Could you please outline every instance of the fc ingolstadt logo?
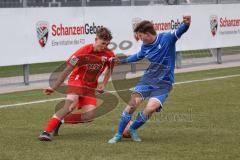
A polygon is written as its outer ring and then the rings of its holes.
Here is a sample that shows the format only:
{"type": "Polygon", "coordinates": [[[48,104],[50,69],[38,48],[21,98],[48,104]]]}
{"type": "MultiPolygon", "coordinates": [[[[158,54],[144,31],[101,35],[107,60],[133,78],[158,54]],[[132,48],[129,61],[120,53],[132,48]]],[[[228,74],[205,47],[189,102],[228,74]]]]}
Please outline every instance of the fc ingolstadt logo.
{"type": "Polygon", "coordinates": [[[44,21],[39,21],[38,23],[37,21],[36,28],[38,41],[41,47],[44,47],[46,45],[48,38],[49,26],[48,22],[44,21]]]}
{"type": "Polygon", "coordinates": [[[211,17],[210,15],[210,27],[212,35],[215,36],[217,32],[218,24],[218,17],[216,15],[212,15],[211,17]]]}

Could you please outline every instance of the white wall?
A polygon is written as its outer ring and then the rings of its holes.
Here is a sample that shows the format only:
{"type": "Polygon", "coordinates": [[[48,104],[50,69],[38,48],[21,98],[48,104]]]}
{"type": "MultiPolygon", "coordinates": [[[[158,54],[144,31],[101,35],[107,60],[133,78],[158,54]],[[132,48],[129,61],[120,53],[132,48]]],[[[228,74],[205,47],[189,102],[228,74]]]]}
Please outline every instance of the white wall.
{"type": "MultiPolygon", "coordinates": [[[[57,61],[64,60],[80,47],[93,41],[95,36],[94,33],[88,34],[90,28],[95,26],[105,26],[111,29],[114,38],[113,42],[118,45],[125,40],[130,41],[133,45],[127,49],[122,49],[118,47],[114,50],[117,53],[131,54],[137,51],[140,45],[133,39],[132,28],[133,24],[136,20],[143,19],[151,20],[155,24],[161,25],[164,24],[168,26],[169,23],[176,24],[182,21],[182,15],[192,15],[192,24],[189,30],[181,39],[177,44],[177,51],[188,50],[236,46],[240,46],[240,4],[220,4],[218,5],[190,5],[168,6],[134,6],[125,7],[91,7],[61,8],[37,8],[5,9],[0,10],[0,37],[1,51],[0,66],[57,61]],[[39,24],[47,26],[48,37],[45,46],[41,47],[38,41],[37,29],[39,24]],[[76,27],[76,35],[68,35],[54,36],[56,28],[60,26],[67,27],[76,27]],[[215,37],[211,32],[211,27],[210,23],[213,16],[216,18],[218,25],[215,37]],[[228,24],[224,21],[233,20],[228,24]],[[223,22],[228,25],[223,27],[223,22]]],[[[169,29],[165,30],[160,30],[157,32],[169,31],[169,29]]],[[[128,47],[127,42],[123,46],[128,47]]]]}

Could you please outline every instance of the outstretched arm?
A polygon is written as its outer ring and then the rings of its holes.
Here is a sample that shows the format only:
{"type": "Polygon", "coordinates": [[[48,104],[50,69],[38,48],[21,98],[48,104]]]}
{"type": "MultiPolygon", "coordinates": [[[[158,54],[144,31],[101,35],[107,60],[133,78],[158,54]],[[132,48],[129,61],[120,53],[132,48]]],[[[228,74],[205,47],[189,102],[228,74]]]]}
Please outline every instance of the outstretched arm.
{"type": "Polygon", "coordinates": [[[74,67],[73,67],[69,65],[67,65],[67,67],[61,72],[56,81],[53,85],[43,90],[43,93],[47,95],[49,95],[57,89],[64,81],[72,71],[74,67]]]}
{"type": "Polygon", "coordinates": [[[112,73],[112,68],[111,67],[107,67],[103,81],[101,84],[99,84],[96,90],[98,93],[103,93],[106,85],[107,85],[108,82],[112,73]]]}
{"type": "Polygon", "coordinates": [[[184,16],[183,18],[183,22],[180,26],[175,32],[175,36],[176,40],[180,38],[182,35],[183,34],[187,31],[190,25],[191,21],[191,16],[184,16]]]}
{"type": "Polygon", "coordinates": [[[144,56],[141,56],[140,53],[141,52],[131,55],[128,57],[124,59],[120,60],[120,61],[122,64],[134,62],[138,61],[144,58],[144,56]]]}

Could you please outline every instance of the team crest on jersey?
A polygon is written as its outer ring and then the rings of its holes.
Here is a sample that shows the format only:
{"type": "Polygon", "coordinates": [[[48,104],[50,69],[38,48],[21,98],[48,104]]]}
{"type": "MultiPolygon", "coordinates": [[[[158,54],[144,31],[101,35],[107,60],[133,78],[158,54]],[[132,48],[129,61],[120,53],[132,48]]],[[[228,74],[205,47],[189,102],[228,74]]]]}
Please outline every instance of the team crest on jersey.
{"type": "Polygon", "coordinates": [[[80,59],[75,56],[72,56],[69,62],[72,66],[75,66],[79,60],[80,59]]]}
{"type": "Polygon", "coordinates": [[[38,41],[40,45],[42,48],[45,47],[46,44],[48,39],[49,26],[48,22],[44,21],[39,21],[38,23],[37,21],[36,28],[38,41]]]}
{"type": "Polygon", "coordinates": [[[210,15],[210,27],[212,36],[215,36],[217,32],[218,24],[218,17],[216,15],[212,15],[211,17],[210,15]]]}

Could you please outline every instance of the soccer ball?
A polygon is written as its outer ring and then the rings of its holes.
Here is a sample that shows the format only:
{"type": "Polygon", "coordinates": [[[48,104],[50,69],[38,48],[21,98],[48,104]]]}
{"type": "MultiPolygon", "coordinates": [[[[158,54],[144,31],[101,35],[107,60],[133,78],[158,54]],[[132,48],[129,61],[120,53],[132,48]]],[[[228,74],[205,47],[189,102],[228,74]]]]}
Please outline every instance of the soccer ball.
{"type": "Polygon", "coordinates": [[[130,138],[130,136],[128,132],[128,129],[133,122],[134,121],[129,121],[129,122],[125,128],[123,132],[123,138],[130,138]]]}

